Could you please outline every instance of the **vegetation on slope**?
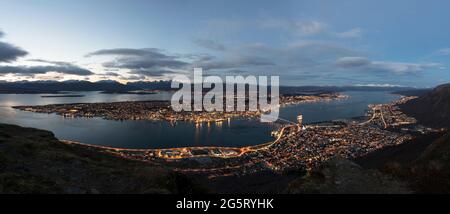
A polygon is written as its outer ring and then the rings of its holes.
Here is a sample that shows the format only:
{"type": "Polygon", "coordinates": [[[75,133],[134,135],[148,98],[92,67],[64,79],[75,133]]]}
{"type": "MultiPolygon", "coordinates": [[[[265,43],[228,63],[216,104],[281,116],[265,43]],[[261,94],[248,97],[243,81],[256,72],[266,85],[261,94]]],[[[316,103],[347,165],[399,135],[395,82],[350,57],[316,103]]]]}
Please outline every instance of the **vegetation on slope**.
{"type": "Polygon", "coordinates": [[[0,193],[69,193],[73,194],[94,193],[194,193],[202,190],[182,175],[172,173],[169,169],[140,162],[126,160],[96,151],[88,150],[82,147],[72,146],[60,143],[51,132],[16,126],[0,124],[0,193]]]}

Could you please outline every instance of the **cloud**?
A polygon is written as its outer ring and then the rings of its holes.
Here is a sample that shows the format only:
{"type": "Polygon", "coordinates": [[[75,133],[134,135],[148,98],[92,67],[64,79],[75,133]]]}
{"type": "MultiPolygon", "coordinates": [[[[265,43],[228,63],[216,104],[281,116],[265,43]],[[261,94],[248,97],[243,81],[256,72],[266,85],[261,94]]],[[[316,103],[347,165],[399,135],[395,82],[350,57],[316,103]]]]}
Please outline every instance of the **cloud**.
{"type": "Polygon", "coordinates": [[[16,60],[19,58],[24,56],[28,54],[29,53],[25,51],[20,48],[17,47],[8,43],[2,42],[0,42],[0,62],[11,62],[16,60]]]}
{"type": "Polygon", "coordinates": [[[118,77],[122,76],[120,74],[113,72],[107,72],[103,75],[107,76],[118,77]]]}
{"type": "Polygon", "coordinates": [[[450,48],[445,48],[441,49],[435,52],[439,55],[444,56],[450,55],[450,48]]]}
{"type": "Polygon", "coordinates": [[[335,34],[340,38],[360,38],[362,35],[362,30],[359,28],[354,28],[347,31],[338,33],[335,34]]]}
{"type": "Polygon", "coordinates": [[[199,31],[197,35],[198,37],[202,38],[206,38],[224,40],[228,39],[235,36],[240,33],[242,29],[247,29],[250,27],[251,23],[247,22],[247,21],[231,19],[213,19],[211,20],[207,20],[203,22],[203,27],[199,31]]]}
{"type": "Polygon", "coordinates": [[[349,48],[333,42],[329,42],[309,40],[302,40],[304,41],[299,41],[291,44],[287,47],[285,51],[288,54],[293,54],[294,56],[313,59],[319,61],[322,59],[334,59],[340,57],[351,55],[358,55],[363,54],[362,52],[349,48]]]}
{"type": "Polygon", "coordinates": [[[354,86],[370,87],[403,87],[405,86],[394,84],[385,84],[387,83],[381,84],[370,83],[366,84],[355,84],[354,86]]]}
{"type": "Polygon", "coordinates": [[[294,32],[302,36],[310,36],[319,34],[324,33],[327,31],[327,25],[324,23],[319,21],[311,20],[302,20],[296,21],[280,19],[270,19],[259,22],[259,27],[265,29],[281,29],[294,32]]]}
{"type": "Polygon", "coordinates": [[[196,39],[192,41],[194,42],[193,43],[201,47],[212,50],[217,51],[224,51],[226,50],[225,46],[215,41],[208,39],[196,39]]]}
{"type": "Polygon", "coordinates": [[[75,67],[75,65],[69,62],[57,61],[48,60],[40,59],[28,59],[30,60],[26,60],[30,62],[35,62],[48,64],[62,66],[71,67],[75,67]]]}
{"type": "Polygon", "coordinates": [[[386,71],[391,72],[397,74],[415,74],[430,70],[439,70],[443,69],[443,65],[438,63],[408,63],[396,62],[392,62],[374,61],[376,62],[372,62],[372,69],[375,70],[386,71]]]}
{"type": "Polygon", "coordinates": [[[358,67],[370,65],[371,61],[364,57],[341,57],[343,58],[339,58],[336,62],[336,64],[338,67],[347,68],[358,67]]]}
{"type": "MultiPolygon", "coordinates": [[[[0,41],[0,62],[11,62],[16,60],[19,58],[24,56],[28,54],[29,53],[11,44],[3,42],[0,41]]],[[[3,31],[0,30],[0,38],[1,38],[5,35],[3,31]]]]}
{"type": "Polygon", "coordinates": [[[275,65],[275,63],[265,57],[259,56],[258,56],[235,55],[230,57],[226,57],[222,59],[202,60],[195,62],[194,61],[194,66],[197,67],[201,67],[204,69],[225,69],[240,68],[247,67],[260,66],[275,65]]]}
{"type": "Polygon", "coordinates": [[[84,76],[91,75],[94,73],[86,69],[68,63],[64,65],[59,65],[37,66],[0,66],[0,74],[6,74],[25,75],[29,75],[44,74],[50,72],[54,72],[58,73],[75,75],[84,76]]]}
{"type": "Polygon", "coordinates": [[[137,49],[121,48],[119,49],[105,49],[96,51],[88,54],[87,57],[98,56],[114,56],[115,58],[102,64],[105,67],[109,69],[129,69],[131,73],[144,73],[148,75],[154,74],[156,76],[160,76],[162,71],[171,72],[171,69],[182,69],[189,65],[189,63],[182,60],[179,55],[169,55],[163,52],[162,50],[154,48],[137,49]]]}
{"type": "Polygon", "coordinates": [[[332,30],[326,23],[316,20],[297,20],[273,19],[266,19],[258,23],[258,26],[263,29],[279,29],[284,30],[288,32],[294,33],[303,37],[307,37],[316,36],[320,35],[332,38],[343,38],[347,39],[356,38],[360,38],[363,32],[361,28],[353,28],[349,30],[342,32],[337,32],[332,30]]]}
{"type": "Polygon", "coordinates": [[[237,73],[251,75],[281,75],[286,76],[295,75],[304,77],[305,74],[319,76],[323,73],[330,73],[329,62],[334,62],[337,58],[351,55],[362,54],[360,53],[332,42],[310,41],[305,40],[295,42],[281,47],[271,46],[262,43],[248,44],[237,46],[231,46],[219,57],[206,57],[192,62],[192,67],[201,67],[211,73],[221,75],[229,73],[237,73]]]}
{"type": "Polygon", "coordinates": [[[129,72],[129,74],[130,74],[147,77],[162,77],[166,75],[175,73],[174,71],[168,70],[161,70],[143,69],[135,69],[129,72]]]}
{"type": "Polygon", "coordinates": [[[409,74],[418,74],[430,70],[439,70],[444,69],[443,65],[438,63],[411,63],[399,62],[377,61],[372,61],[364,57],[343,57],[336,60],[335,65],[339,68],[343,68],[351,70],[365,71],[372,72],[387,72],[400,75],[409,74]]]}
{"type": "Polygon", "coordinates": [[[105,55],[120,56],[149,56],[153,57],[160,58],[166,57],[166,55],[162,54],[160,49],[152,48],[135,49],[127,48],[118,48],[114,49],[104,49],[93,52],[86,55],[86,57],[99,56],[105,55]]]}
{"type": "Polygon", "coordinates": [[[297,32],[298,32],[302,35],[307,36],[314,35],[325,32],[327,27],[327,25],[321,22],[317,21],[299,21],[293,23],[293,26],[297,32]]]}
{"type": "MultiPolygon", "coordinates": [[[[49,72],[54,72],[64,74],[68,74],[84,76],[94,74],[89,70],[85,69],[75,65],[71,63],[58,61],[51,61],[39,59],[32,59],[27,61],[44,63],[49,65],[30,66],[16,65],[4,65],[0,66],[0,74],[10,74],[26,76],[33,76],[37,74],[45,74],[49,72]]],[[[11,62],[16,60],[20,57],[22,57],[28,54],[27,52],[19,48],[7,43],[0,42],[0,62],[11,62]]],[[[0,31],[0,38],[5,34],[0,31]]]]}
{"type": "Polygon", "coordinates": [[[142,75],[130,75],[132,76],[124,77],[123,78],[123,79],[133,81],[142,81],[146,80],[146,76],[142,75]]]}
{"type": "Polygon", "coordinates": [[[104,67],[111,68],[134,69],[148,69],[165,67],[168,68],[181,68],[189,64],[187,63],[182,61],[170,59],[162,59],[148,58],[144,57],[142,58],[119,58],[113,61],[106,62],[102,64],[104,67]]]}

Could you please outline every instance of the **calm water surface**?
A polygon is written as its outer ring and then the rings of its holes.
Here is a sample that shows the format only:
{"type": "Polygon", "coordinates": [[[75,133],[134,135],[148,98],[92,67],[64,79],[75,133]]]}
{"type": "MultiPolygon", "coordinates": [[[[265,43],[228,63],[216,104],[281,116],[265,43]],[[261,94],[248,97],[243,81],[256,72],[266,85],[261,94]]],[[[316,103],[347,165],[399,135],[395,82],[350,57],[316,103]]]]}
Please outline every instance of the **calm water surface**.
{"type": "MultiPolygon", "coordinates": [[[[267,124],[249,120],[232,120],[217,124],[213,123],[198,125],[186,122],[179,122],[176,126],[172,126],[166,122],[134,121],[113,121],[96,118],[66,118],[53,114],[41,114],[16,110],[10,107],[17,105],[39,105],[65,103],[98,102],[136,101],[145,100],[170,100],[171,94],[167,92],[145,95],[119,94],[103,94],[96,92],[77,92],[76,94],[83,94],[85,97],[69,97],[41,98],[42,94],[0,94],[0,123],[16,124],[21,126],[38,128],[52,131],[60,139],[72,140],[92,144],[126,148],[164,148],[194,146],[241,146],[261,144],[273,140],[269,133],[279,126],[275,124],[267,124]]],[[[345,100],[295,105],[281,108],[280,117],[287,120],[295,121],[298,114],[303,114],[305,123],[351,118],[364,115],[368,104],[375,103],[387,103],[400,97],[387,92],[344,92],[351,97],[345,100]]]]}

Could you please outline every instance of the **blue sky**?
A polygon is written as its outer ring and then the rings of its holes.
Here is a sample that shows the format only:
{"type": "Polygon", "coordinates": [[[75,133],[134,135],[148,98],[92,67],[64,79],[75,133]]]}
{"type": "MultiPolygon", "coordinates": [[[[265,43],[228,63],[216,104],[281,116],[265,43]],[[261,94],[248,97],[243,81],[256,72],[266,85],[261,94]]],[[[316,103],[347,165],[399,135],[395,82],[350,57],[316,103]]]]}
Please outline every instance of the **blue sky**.
{"type": "Polygon", "coordinates": [[[0,0],[0,80],[53,80],[84,79],[93,81],[107,79],[123,81],[170,79],[174,74],[189,73],[193,67],[203,67],[207,73],[217,75],[279,75],[283,85],[396,85],[423,87],[430,87],[450,81],[449,63],[450,59],[450,0],[397,0],[393,1],[345,0],[278,1],[272,0],[190,0],[141,1],[97,0],[93,1],[73,0],[0,0]]]}

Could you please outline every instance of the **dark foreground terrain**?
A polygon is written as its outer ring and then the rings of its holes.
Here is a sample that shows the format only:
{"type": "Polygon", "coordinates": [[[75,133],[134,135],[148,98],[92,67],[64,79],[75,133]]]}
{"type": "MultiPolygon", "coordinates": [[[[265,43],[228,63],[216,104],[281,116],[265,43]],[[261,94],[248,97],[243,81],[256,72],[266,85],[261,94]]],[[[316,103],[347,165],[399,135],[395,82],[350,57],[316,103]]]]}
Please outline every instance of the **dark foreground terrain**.
{"type": "Polygon", "coordinates": [[[67,145],[58,141],[51,132],[10,125],[0,124],[0,193],[67,193],[71,194],[136,193],[154,193],[159,194],[182,193],[186,194],[197,193],[450,193],[450,134],[442,137],[436,135],[421,138],[402,147],[391,147],[357,160],[352,161],[336,158],[309,173],[301,172],[290,172],[282,175],[266,172],[240,177],[224,177],[211,180],[205,177],[175,173],[169,168],[148,163],[127,160],[97,151],[78,146],[67,145]]]}
{"type": "Polygon", "coordinates": [[[352,161],[339,159],[332,160],[305,176],[298,179],[290,184],[287,192],[296,193],[357,193],[355,194],[364,193],[418,193],[422,194],[435,193],[450,193],[450,134],[436,133],[421,136],[404,144],[397,146],[388,147],[352,161]]]}
{"type": "Polygon", "coordinates": [[[196,193],[196,189],[188,180],[181,175],[172,173],[166,168],[145,163],[126,160],[99,152],[93,151],[80,147],[69,146],[58,141],[51,132],[40,130],[9,125],[0,124],[0,193],[69,193],[78,194],[89,193],[93,194],[100,193],[196,193]]]}

